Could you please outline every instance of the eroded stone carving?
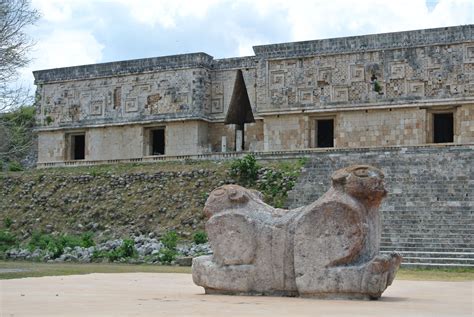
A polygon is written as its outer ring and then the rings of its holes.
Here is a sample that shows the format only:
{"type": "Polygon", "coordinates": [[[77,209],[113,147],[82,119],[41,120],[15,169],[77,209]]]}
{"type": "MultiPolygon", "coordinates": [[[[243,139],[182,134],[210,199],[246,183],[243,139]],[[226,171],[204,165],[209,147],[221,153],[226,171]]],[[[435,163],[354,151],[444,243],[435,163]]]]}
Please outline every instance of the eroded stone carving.
{"type": "Polygon", "coordinates": [[[206,293],[230,294],[298,296],[328,298],[378,298],[391,283],[401,262],[401,256],[395,253],[388,255],[379,255],[381,228],[379,206],[386,194],[382,171],[370,166],[356,165],[333,172],[332,186],[322,197],[310,205],[290,210],[274,208],[264,203],[259,192],[234,185],[224,185],[214,190],[208,198],[204,210],[208,218],[206,228],[214,255],[197,257],[193,261],[193,279],[196,284],[205,288],[206,293]]]}

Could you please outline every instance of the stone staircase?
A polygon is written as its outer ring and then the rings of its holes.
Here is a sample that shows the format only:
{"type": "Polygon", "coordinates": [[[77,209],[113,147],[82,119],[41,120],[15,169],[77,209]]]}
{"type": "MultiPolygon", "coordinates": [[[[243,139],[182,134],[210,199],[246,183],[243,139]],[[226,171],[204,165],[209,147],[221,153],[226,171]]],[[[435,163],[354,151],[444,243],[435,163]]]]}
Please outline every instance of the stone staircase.
{"type": "Polygon", "coordinates": [[[381,252],[385,253],[395,251],[401,253],[404,258],[402,265],[406,267],[424,266],[429,267],[474,267],[474,145],[464,146],[444,146],[371,149],[366,151],[351,151],[344,150],[327,153],[315,153],[311,155],[305,168],[293,191],[289,195],[289,207],[295,207],[310,203],[322,195],[329,187],[330,174],[336,169],[353,164],[370,164],[380,168],[386,173],[386,186],[390,194],[381,207],[383,223],[383,230],[381,244],[381,252]]]}
{"type": "Polygon", "coordinates": [[[461,214],[456,216],[442,217],[439,215],[435,215],[434,219],[422,219],[405,215],[401,215],[395,216],[389,213],[384,213],[383,230],[381,245],[381,253],[394,251],[395,250],[404,256],[403,266],[439,266],[474,267],[474,228],[471,210],[471,215],[461,214]]]}

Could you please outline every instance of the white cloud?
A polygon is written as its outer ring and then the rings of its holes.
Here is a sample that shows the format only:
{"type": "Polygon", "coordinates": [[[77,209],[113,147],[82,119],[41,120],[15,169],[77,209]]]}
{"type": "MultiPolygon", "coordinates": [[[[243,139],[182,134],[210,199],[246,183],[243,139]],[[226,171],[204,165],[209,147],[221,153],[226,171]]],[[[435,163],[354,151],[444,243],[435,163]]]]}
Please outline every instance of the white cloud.
{"type": "MultiPolygon", "coordinates": [[[[211,33],[216,42],[201,49],[220,57],[229,57],[229,47],[235,47],[234,55],[253,55],[252,46],[268,43],[305,40],[417,29],[474,23],[474,0],[440,0],[434,5],[427,6],[426,0],[290,0],[86,0],[32,0],[32,6],[42,11],[42,17],[35,29],[30,33],[37,43],[32,53],[33,61],[27,69],[21,70],[22,78],[31,81],[31,70],[52,68],[101,62],[104,55],[109,60],[129,58],[128,49],[133,44],[136,52],[140,52],[141,43],[135,38],[122,37],[120,43],[107,41],[116,38],[114,24],[119,22],[122,30],[129,25],[132,29],[140,30],[140,25],[153,27],[158,32],[165,33],[169,40],[166,44],[168,51],[174,49],[178,52],[187,52],[191,49],[186,46],[191,37],[194,41],[204,34],[208,37],[211,33]],[[225,56],[222,55],[224,45],[219,38],[226,42],[225,56]],[[288,30],[285,35],[275,30],[288,30]],[[98,39],[111,46],[106,47],[98,39]],[[109,8],[118,9],[103,12],[109,8]]],[[[160,43],[151,41],[156,47],[156,55],[160,55],[160,43]]],[[[131,58],[139,58],[144,56],[134,56],[131,58]]],[[[147,46],[149,53],[151,45],[147,46]]]]}
{"type": "Polygon", "coordinates": [[[430,11],[425,0],[402,0],[392,1],[370,0],[359,1],[347,0],[316,1],[298,0],[287,1],[283,0],[265,0],[255,1],[245,0],[261,15],[271,15],[271,12],[278,9],[286,11],[287,21],[292,31],[292,38],[287,41],[295,41],[354,35],[361,35],[371,33],[391,32],[436,27],[474,23],[474,0],[441,0],[430,11]]]}
{"type": "Polygon", "coordinates": [[[105,47],[97,41],[90,31],[82,30],[55,30],[45,38],[39,41],[34,52],[35,59],[33,63],[37,68],[47,68],[96,63],[101,60],[102,54],[102,49],[105,47]]]}
{"type": "Polygon", "coordinates": [[[130,10],[132,17],[141,23],[153,26],[158,24],[167,29],[176,27],[178,19],[191,17],[201,19],[205,18],[208,11],[211,7],[223,2],[218,0],[201,0],[197,1],[191,0],[176,0],[172,1],[166,0],[137,0],[133,1],[127,0],[115,0],[119,3],[125,6],[130,10]]]}
{"type": "Polygon", "coordinates": [[[38,40],[38,42],[30,54],[32,61],[28,67],[20,70],[20,83],[24,86],[31,86],[33,79],[32,71],[76,65],[91,64],[100,62],[102,57],[102,51],[105,47],[98,42],[90,32],[82,30],[54,30],[51,34],[47,34],[42,38],[38,40]]]}
{"type": "Polygon", "coordinates": [[[32,0],[32,7],[40,11],[44,20],[57,23],[60,22],[64,22],[68,21],[71,17],[72,13],[72,9],[71,5],[75,3],[67,0],[32,0]]]}

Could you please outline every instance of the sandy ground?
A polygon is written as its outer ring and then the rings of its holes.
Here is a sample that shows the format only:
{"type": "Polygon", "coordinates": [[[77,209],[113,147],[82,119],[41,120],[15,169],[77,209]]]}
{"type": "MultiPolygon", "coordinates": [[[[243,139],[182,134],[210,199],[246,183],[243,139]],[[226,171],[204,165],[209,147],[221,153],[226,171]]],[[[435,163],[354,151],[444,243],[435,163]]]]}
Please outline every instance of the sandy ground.
{"type": "Polygon", "coordinates": [[[386,316],[444,316],[448,317],[461,316],[473,316],[473,294],[474,282],[395,281],[379,301],[361,301],[321,300],[294,298],[204,295],[203,289],[194,285],[190,274],[126,273],[128,274],[97,274],[16,279],[0,281],[1,300],[0,305],[1,316],[167,316],[224,316],[228,317],[241,316],[352,316],[386,316]]]}

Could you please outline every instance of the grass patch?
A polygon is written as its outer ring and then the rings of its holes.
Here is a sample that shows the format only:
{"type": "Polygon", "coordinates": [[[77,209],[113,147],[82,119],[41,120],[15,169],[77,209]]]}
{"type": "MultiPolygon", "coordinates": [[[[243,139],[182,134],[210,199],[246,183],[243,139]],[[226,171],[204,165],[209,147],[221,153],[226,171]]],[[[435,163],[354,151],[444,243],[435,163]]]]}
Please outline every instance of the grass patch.
{"type": "MultiPolygon", "coordinates": [[[[31,277],[68,275],[76,275],[96,273],[134,273],[138,272],[149,273],[191,273],[191,267],[186,267],[170,266],[143,264],[138,265],[128,264],[95,263],[87,264],[63,263],[37,263],[18,261],[0,261],[0,279],[13,279],[31,277]],[[21,272],[8,272],[2,273],[2,269],[13,269],[26,270],[21,272]]],[[[452,281],[474,281],[474,268],[450,268],[444,269],[436,268],[401,268],[397,274],[396,279],[401,280],[452,281]]]]}
{"type": "Polygon", "coordinates": [[[396,279],[403,280],[414,280],[437,281],[470,281],[474,280],[474,268],[401,268],[396,275],[396,279]]]}
{"type": "Polygon", "coordinates": [[[138,265],[124,264],[97,263],[85,264],[63,263],[37,263],[18,261],[0,261],[0,279],[14,279],[30,277],[55,276],[68,275],[78,275],[96,273],[135,273],[139,272],[144,273],[191,273],[191,268],[187,267],[152,265],[142,264],[138,265]],[[20,272],[8,272],[2,273],[2,269],[14,269],[25,270],[20,272]]]}

